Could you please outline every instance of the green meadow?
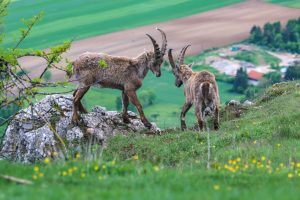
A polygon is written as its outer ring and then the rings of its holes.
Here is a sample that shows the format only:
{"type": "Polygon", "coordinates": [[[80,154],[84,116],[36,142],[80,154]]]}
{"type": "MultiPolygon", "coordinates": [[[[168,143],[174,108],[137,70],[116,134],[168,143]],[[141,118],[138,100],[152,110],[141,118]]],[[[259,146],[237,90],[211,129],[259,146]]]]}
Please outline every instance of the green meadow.
{"type": "Polygon", "coordinates": [[[278,4],[285,6],[297,8],[300,8],[300,1],[298,0],[267,0],[267,2],[278,4]]]}
{"type": "Polygon", "coordinates": [[[44,12],[43,20],[33,28],[31,35],[23,42],[21,47],[40,48],[47,48],[50,46],[58,44],[66,40],[76,39],[76,40],[98,35],[132,28],[144,25],[170,20],[222,7],[243,1],[241,0],[174,0],[170,1],[152,0],[116,0],[112,1],[80,0],[66,0],[62,1],[56,0],[21,0],[12,2],[8,10],[9,14],[5,19],[5,28],[6,38],[4,44],[7,48],[14,44],[14,40],[19,37],[18,29],[22,27],[21,18],[30,18],[34,15],[42,11],[44,12]]]}
{"type": "Polygon", "coordinates": [[[237,199],[250,200],[254,199],[287,200],[298,199],[300,194],[300,145],[299,141],[300,135],[300,90],[299,81],[279,84],[268,89],[263,96],[256,100],[256,105],[248,108],[243,109],[243,113],[240,118],[227,118],[222,114],[222,125],[219,131],[210,132],[208,141],[208,133],[188,131],[184,132],[176,130],[165,132],[160,136],[150,136],[139,134],[132,134],[128,136],[119,135],[111,139],[107,147],[96,160],[89,160],[89,154],[79,154],[67,161],[55,160],[55,156],[33,165],[26,165],[4,161],[0,161],[0,174],[10,175],[29,180],[34,183],[30,185],[19,185],[0,178],[0,200],[15,199],[25,200],[30,199],[152,199],[237,199]],[[210,149],[210,159],[208,161],[208,149],[210,149]],[[210,169],[207,168],[207,160],[210,164],[210,169]]]}

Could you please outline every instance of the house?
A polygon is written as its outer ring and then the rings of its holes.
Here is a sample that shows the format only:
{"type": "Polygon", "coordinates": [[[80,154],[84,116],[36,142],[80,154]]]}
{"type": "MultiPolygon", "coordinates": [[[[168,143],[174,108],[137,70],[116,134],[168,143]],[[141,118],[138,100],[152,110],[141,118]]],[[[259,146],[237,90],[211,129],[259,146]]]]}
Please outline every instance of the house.
{"type": "Polygon", "coordinates": [[[259,82],[263,77],[264,74],[255,70],[252,70],[248,72],[248,83],[249,85],[253,85],[257,86],[259,82]]]}

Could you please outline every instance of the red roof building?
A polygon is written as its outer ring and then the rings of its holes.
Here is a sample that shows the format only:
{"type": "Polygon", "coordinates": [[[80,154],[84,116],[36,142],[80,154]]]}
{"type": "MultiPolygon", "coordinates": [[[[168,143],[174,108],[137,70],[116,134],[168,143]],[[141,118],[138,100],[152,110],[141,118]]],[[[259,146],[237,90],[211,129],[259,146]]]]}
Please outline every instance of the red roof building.
{"type": "Polygon", "coordinates": [[[264,74],[256,71],[255,70],[251,70],[248,74],[248,77],[249,79],[258,81],[262,79],[264,74]]]}

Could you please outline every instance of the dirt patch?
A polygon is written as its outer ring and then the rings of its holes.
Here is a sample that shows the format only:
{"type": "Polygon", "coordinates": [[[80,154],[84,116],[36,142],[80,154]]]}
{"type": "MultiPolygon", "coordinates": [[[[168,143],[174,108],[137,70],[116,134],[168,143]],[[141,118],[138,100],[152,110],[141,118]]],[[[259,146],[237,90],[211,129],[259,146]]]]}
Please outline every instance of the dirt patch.
{"type": "MultiPolygon", "coordinates": [[[[284,24],[288,19],[300,17],[300,9],[296,9],[270,4],[254,0],[233,5],[211,11],[161,23],[144,26],[133,29],[102,35],[74,42],[71,49],[65,56],[70,60],[74,60],[82,53],[87,51],[92,52],[105,52],[113,55],[128,56],[136,56],[145,49],[152,50],[151,43],[144,33],[152,34],[160,42],[160,35],[154,28],[159,27],[167,33],[168,41],[168,47],[173,48],[176,54],[185,44],[191,44],[192,46],[187,53],[189,55],[194,55],[206,49],[214,47],[218,47],[240,41],[248,37],[249,31],[253,25],[262,25],[267,22],[281,21],[284,24]]],[[[22,65],[28,70],[32,71],[32,75],[39,73],[42,69],[43,63],[38,59],[27,57],[21,60],[22,65]]],[[[57,71],[53,71],[53,80],[64,80],[64,73],[57,71]]]]}

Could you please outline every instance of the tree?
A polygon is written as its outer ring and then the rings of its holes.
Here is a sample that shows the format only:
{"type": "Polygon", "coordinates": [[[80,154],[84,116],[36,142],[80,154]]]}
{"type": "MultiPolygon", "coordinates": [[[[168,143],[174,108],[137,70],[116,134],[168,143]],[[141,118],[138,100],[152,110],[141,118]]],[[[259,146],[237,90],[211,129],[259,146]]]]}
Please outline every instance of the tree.
{"type": "MultiPolygon", "coordinates": [[[[0,48],[0,110],[8,110],[1,114],[1,119],[0,126],[7,123],[15,112],[20,109],[25,105],[30,105],[33,99],[36,99],[36,95],[54,94],[50,93],[40,92],[41,88],[49,87],[50,86],[54,87],[67,84],[69,80],[65,80],[58,82],[48,82],[42,81],[45,75],[52,67],[63,71],[70,77],[72,70],[72,65],[67,62],[67,66],[63,67],[58,67],[56,64],[62,60],[62,53],[66,52],[70,47],[72,41],[64,42],[64,43],[50,48],[47,52],[37,49],[21,49],[20,46],[30,33],[34,25],[40,21],[44,13],[40,13],[29,19],[21,19],[25,27],[20,29],[20,37],[13,46],[6,48],[0,48]],[[33,56],[43,58],[46,62],[46,66],[42,69],[42,73],[36,76],[29,76],[25,69],[24,70],[20,64],[18,59],[27,56],[33,56]]],[[[0,28],[3,24],[3,18],[6,14],[7,9],[9,4],[9,0],[0,0],[0,28]]],[[[52,127],[51,123],[46,121],[46,122],[53,131],[65,151],[65,143],[52,127]]],[[[2,43],[5,38],[3,32],[3,28],[1,28],[0,43],[2,43]]],[[[39,111],[33,110],[35,114],[39,115],[39,111]]],[[[61,93],[67,93],[66,91],[61,93]]],[[[73,90],[67,91],[72,92],[73,90]]]]}
{"type": "Polygon", "coordinates": [[[294,62],[294,65],[289,66],[287,69],[284,79],[288,81],[290,81],[300,79],[300,62],[296,62],[295,64],[294,62]]]}
{"type": "Polygon", "coordinates": [[[241,68],[237,71],[236,75],[233,85],[233,90],[236,92],[240,93],[244,93],[245,89],[246,90],[248,86],[248,76],[246,70],[245,70],[242,68],[241,68]]]}
{"type": "Polygon", "coordinates": [[[52,76],[52,75],[51,71],[46,71],[44,74],[43,79],[47,82],[49,82],[51,80],[52,76]]]}

